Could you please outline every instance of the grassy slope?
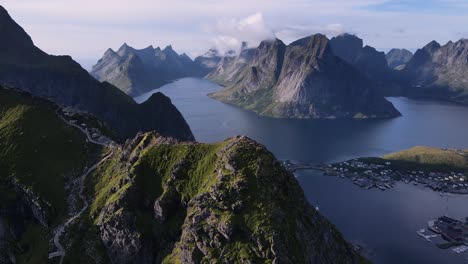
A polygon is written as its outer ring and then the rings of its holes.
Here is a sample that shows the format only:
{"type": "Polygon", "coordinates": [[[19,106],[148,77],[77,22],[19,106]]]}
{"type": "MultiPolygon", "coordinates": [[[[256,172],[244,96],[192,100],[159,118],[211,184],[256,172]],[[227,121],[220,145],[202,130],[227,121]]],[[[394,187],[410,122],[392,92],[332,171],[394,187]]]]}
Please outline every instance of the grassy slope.
{"type": "Polygon", "coordinates": [[[468,150],[463,151],[464,154],[462,154],[458,151],[454,150],[447,150],[428,147],[418,146],[413,148],[390,154],[383,157],[384,159],[389,160],[406,163],[410,166],[411,165],[416,165],[420,167],[430,168],[442,170],[468,171],[468,150]]]}
{"type": "MultiPolygon", "coordinates": [[[[64,187],[64,176],[75,176],[80,175],[86,162],[89,150],[84,137],[79,131],[68,126],[56,116],[54,106],[43,100],[32,98],[26,95],[0,88],[0,207],[9,206],[15,202],[16,194],[4,185],[9,177],[14,177],[23,185],[41,198],[41,205],[46,209],[49,219],[49,225],[55,225],[63,218],[66,212],[66,193],[64,187]]],[[[18,257],[19,262],[30,263],[46,262],[46,255],[48,248],[46,233],[39,225],[30,224],[20,241],[24,252],[18,257]]]]}

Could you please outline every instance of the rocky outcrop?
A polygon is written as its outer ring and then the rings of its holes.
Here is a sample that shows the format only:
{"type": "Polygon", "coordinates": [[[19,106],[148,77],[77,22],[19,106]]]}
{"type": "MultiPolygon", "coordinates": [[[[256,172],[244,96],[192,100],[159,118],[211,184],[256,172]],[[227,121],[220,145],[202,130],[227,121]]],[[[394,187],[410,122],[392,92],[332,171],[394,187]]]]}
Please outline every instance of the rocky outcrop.
{"type": "Polygon", "coordinates": [[[163,49],[150,46],[140,50],[131,47],[124,43],[117,52],[109,48],[93,68],[91,74],[100,81],[106,81],[114,85],[130,96],[135,97],[144,93],[160,87],[176,79],[191,76],[203,76],[206,72],[206,66],[208,66],[210,60],[216,59],[215,54],[206,54],[212,57],[207,57],[203,64],[200,58],[198,62],[193,61],[185,54],[179,55],[169,46],[163,49]]]}
{"type": "Polygon", "coordinates": [[[114,189],[118,198],[106,204],[98,215],[99,234],[112,263],[207,263],[217,260],[227,263],[359,263],[363,260],[330,224],[314,209],[307,202],[297,182],[264,147],[245,137],[237,137],[212,145],[193,143],[181,143],[152,134],[140,134],[137,138],[127,143],[114,158],[120,161],[130,180],[120,182],[114,189]]]}
{"type": "Polygon", "coordinates": [[[405,91],[407,95],[421,97],[427,97],[448,100],[466,104],[468,103],[468,80],[466,76],[468,73],[468,40],[462,39],[456,42],[449,42],[442,46],[434,40],[421,49],[417,50],[413,57],[407,64],[403,72],[410,87],[405,91]]]}
{"type": "Polygon", "coordinates": [[[104,122],[116,132],[121,139],[132,137],[138,132],[156,130],[168,136],[172,136],[186,140],[193,140],[193,136],[183,117],[169,99],[162,95],[157,95],[143,105],[138,104],[114,86],[106,82],[100,83],[92,77],[77,63],[68,56],[54,56],[46,54],[34,45],[31,39],[21,27],[15,23],[4,8],[0,6],[0,35],[2,39],[0,46],[0,85],[16,87],[35,96],[46,98],[61,106],[66,106],[84,112],[92,114],[104,122]],[[157,108],[157,112],[149,111],[157,108]]]}
{"type": "Polygon", "coordinates": [[[399,70],[403,69],[406,64],[410,61],[413,55],[413,53],[405,49],[391,49],[386,55],[387,63],[390,68],[399,70]]]}
{"type": "Polygon", "coordinates": [[[253,51],[251,57],[243,63],[239,63],[239,58],[231,59],[223,59],[215,70],[206,77],[227,86],[224,90],[210,95],[214,98],[224,102],[240,106],[263,115],[278,117],[303,118],[330,118],[353,117],[357,118],[388,117],[399,116],[398,111],[387,101],[372,89],[374,84],[348,63],[333,54],[328,40],[325,36],[318,34],[294,42],[287,46],[280,40],[263,41],[258,48],[253,51]]]}

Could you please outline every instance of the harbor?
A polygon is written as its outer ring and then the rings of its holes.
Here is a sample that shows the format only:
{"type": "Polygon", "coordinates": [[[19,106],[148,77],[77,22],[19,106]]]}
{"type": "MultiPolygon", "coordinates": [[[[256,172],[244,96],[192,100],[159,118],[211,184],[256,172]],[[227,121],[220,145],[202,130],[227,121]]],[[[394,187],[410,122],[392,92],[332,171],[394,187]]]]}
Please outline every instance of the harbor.
{"type": "Polygon", "coordinates": [[[392,188],[397,181],[408,184],[419,185],[426,187],[439,192],[441,196],[447,195],[448,193],[461,194],[468,194],[468,178],[465,173],[453,171],[448,172],[436,171],[412,168],[403,168],[400,166],[396,166],[390,161],[379,159],[354,159],[349,161],[332,164],[325,166],[317,166],[325,171],[325,175],[351,179],[353,183],[363,188],[371,189],[376,188],[384,191],[392,188]]]}
{"type": "Polygon", "coordinates": [[[436,246],[441,249],[451,249],[452,253],[461,254],[468,251],[468,217],[465,218],[465,222],[446,216],[442,216],[437,219],[428,221],[427,228],[430,232],[426,232],[426,229],[420,229],[416,231],[417,235],[423,239],[428,242],[432,242],[436,238],[441,238],[442,242],[436,243],[436,246]]]}

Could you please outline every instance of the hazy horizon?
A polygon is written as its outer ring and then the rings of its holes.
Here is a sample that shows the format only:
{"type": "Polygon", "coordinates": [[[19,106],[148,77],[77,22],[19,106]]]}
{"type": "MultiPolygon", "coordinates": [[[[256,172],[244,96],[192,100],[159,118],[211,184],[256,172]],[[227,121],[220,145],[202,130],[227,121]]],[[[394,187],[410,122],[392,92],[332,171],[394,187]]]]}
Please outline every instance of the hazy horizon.
{"type": "Polygon", "coordinates": [[[248,41],[251,46],[256,46],[263,39],[277,37],[288,43],[296,39],[316,33],[322,33],[330,37],[347,32],[359,36],[364,42],[380,51],[387,51],[392,48],[404,48],[413,51],[433,40],[443,44],[450,40],[454,41],[468,37],[468,31],[464,27],[468,22],[466,14],[468,4],[453,0],[351,0],[311,1],[301,0],[283,1],[275,0],[271,1],[263,0],[254,2],[241,0],[234,3],[226,3],[210,0],[188,2],[177,0],[172,1],[126,0],[122,1],[58,0],[35,1],[31,0],[3,0],[2,4],[10,14],[31,36],[38,47],[51,54],[58,55],[70,55],[89,71],[108,48],[117,49],[125,42],[136,48],[143,48],[150,45],[164,47],[171,44],[177,52],[187,54],[193,58],[213,47],[223,50],[239,48],[241,41],[248,41]]]}

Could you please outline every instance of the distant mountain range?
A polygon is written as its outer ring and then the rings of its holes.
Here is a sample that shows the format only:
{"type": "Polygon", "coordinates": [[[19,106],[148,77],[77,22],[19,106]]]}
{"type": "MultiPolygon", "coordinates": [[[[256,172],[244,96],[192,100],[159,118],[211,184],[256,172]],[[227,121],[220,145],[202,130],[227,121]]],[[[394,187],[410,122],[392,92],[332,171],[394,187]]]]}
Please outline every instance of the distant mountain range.
{"type": "MultiPolygon", "coordinates": [[[[387,101],[373,90],[373,84],[364,72],[360,71],[344,60],[334,55],[330,41],[323,35],[318,34],[298,40],[286,46],[280,39],[264,41],[255,49],[242,49],[238,57],[226,57],[222,59],[216,69],[206,77],[227,87],[223,90],[210,95],[213,98],[231,104],[237,105],[266,116],[297,118],[360,118],[391,117],[398,116],[399,112],[387,101]]],[[[384,54],[382,54],[384,67],[387,67],[384,54]]]]}
{"type": "Polygon", "coordinates": [[[91,113],[109,125],[121,139],[132,137],[138,132],[155,130],[164,135],[186,140],[193,140],[193,135],[183,117],[167,97],[159,93],[154,95],[147,101],[141,105],[112,85],[106,82],[102,83],[96,80],[85,70],[69,56],[54,56],[46,54],[34,45],[32,40],[22,28],[14,22],[5,9],[0,6],[0,34],[1,38],[0,45],[0,85],[17,88],[36,96],[48,99],[61,106],[70,107],[80,111],[91,113]]]}
{"type": "Polygon", "coordinates": [[[186,54],[179,55],[170,45],[163,49],[150,46],[144,49],[135,49],[124,43],[117,52],[109,48],[104,55],[92,69],[91,74],[100,81],[106,81],[114,85],[127,94],[134,97],[157,88],[176,79],[191,76],[197,76],[201,77],[207,72],[206,67],[208,66],[200,61],[196,63],[189,58],[186,54]]]}
{"type": "Polygon", "coordinates": [[[403,73],[407,82],[409,87],[405,90],[405,94],[410,96],[442,99],[465,104],[468,104],[468,39],[462,39],[456,42],[451,41],[442,46],[435,41],[429,42],[424,48],[418,50],[404,68],[403,73]]]}

